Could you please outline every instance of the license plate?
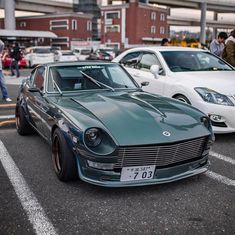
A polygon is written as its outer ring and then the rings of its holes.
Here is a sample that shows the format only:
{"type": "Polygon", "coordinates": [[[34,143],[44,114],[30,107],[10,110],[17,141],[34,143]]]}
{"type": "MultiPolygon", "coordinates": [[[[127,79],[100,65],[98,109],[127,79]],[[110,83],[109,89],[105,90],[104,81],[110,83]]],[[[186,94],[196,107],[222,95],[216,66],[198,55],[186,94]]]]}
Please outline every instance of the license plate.
{"type": "Polygon", "coordinates": [[[131,181],[144,180],[148,180],[153,178],[155,170],[156,165],[152,165],[148,166],[144,166],[128,167],[124,167],[122,168],[120,181],[131,181]]]}

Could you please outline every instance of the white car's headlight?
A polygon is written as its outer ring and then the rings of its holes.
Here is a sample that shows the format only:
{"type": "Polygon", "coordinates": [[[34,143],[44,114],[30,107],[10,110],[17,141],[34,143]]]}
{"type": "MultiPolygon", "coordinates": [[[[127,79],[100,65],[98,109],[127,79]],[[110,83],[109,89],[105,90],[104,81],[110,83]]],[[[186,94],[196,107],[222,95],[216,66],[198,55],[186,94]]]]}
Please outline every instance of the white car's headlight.
{"type": "Polygon", "coordinates": [[[196,92],[200,95],[205,102],[207,102],[221,105],[230,106],[234,106],[234,105],[230,99],[225,95],[219,93],[213,90],[206,88],[200,87],[196,87],[198,88],[194,88],[196,92]]]}

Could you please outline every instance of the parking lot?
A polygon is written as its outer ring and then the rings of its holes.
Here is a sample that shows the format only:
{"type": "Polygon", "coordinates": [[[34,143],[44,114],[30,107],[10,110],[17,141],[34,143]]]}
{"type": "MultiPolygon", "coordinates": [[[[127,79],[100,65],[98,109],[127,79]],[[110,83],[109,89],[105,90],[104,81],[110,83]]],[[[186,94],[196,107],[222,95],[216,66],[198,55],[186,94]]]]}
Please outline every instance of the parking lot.
{"type": "MultiPolygon", "coordinates": [[[[235,230],[235,157],[234,153],[235,147],[235,134],[216,135],[216,140],[210,153],[210,168],[207,173],[176,182],[167,184],[151,186],[127,188],[106,188],[95,186],[79,181],[68,183],[63,183],[59,181],[54,173],[51,161],[51,150],[47,143],[37,135],[27,136],[19,136],[16,131],[14,123],[0,126],[0,169],[1,189],[0,198],[1,202],[0,213],[0,234],[111,234],[233,234],[235,230]]],[[[7,78],[10,94],[15,102],[19,81],[14,78],[7,78]]],[[[14,115],[14,107],[8,110],[4,109],[4,115],[14,115]]],[[[21,76],[26,76],[29,71],[23,71],[21,76]]]]}

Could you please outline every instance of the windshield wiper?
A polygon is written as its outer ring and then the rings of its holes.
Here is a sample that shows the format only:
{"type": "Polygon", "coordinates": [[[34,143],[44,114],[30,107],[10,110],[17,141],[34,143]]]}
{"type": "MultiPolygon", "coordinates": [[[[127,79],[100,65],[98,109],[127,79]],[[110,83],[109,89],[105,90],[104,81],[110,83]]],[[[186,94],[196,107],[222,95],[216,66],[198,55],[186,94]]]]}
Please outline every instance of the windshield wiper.
{"type": "Polygon", "coordinates": [[[103,86],[113,91],[115,91],[113,88],[99,81],[98,81],[95,79],[91,77],[82,71],[79,72],[83,75],[96,85],[100,88],[102,88],[102,86],[103,86]]]}
{"type": "Polygon", "coordinates": [[[62,97],[63,94],[57,83],[55,81],[53,77],[53,75],[52,71],[50,71],[53,83],[59,92],[62,97]]]}

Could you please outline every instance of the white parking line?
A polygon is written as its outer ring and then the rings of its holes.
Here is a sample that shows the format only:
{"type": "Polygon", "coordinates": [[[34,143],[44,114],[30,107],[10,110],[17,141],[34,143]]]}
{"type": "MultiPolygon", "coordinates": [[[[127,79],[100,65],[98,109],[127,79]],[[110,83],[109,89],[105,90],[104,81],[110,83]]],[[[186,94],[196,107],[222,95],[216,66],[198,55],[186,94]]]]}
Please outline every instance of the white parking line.
{"type": "Polygon", "coordinates": [[[235,180],[230,179],[226,177],[211,171],[207,171],[205,174],[209,177],[220,182],[221,183],[225,184],[229,186],[235,186],[235,180]]]}
{"type": "Polygon", "coordinates": [[[212,151],[210,151],[209,154],[210,156],[215,157],[219,159],[229,163],[233,165],[235,165],[235,159],[233,159],[229,157],[223,155],[212,151]]]}
{"type": "Polygon", "coordinates": [[[6,119],[15,119],[15,115],[0,115],[0,120],[3,119],[3,120],[6,119]]]}
{"type": "Polygon", "coordinates": [[[7,150],[1,141],[0,142],[0,160],[9,178],[18,197],[23,207],[27,214],[29,219],[33,226],[37,235],[55,235],[57,234],[55,228],[47,217],[43,209],[34,194],[29,188],[25,180],[20,172],[18,168],[9,154],[7,150]]]}

